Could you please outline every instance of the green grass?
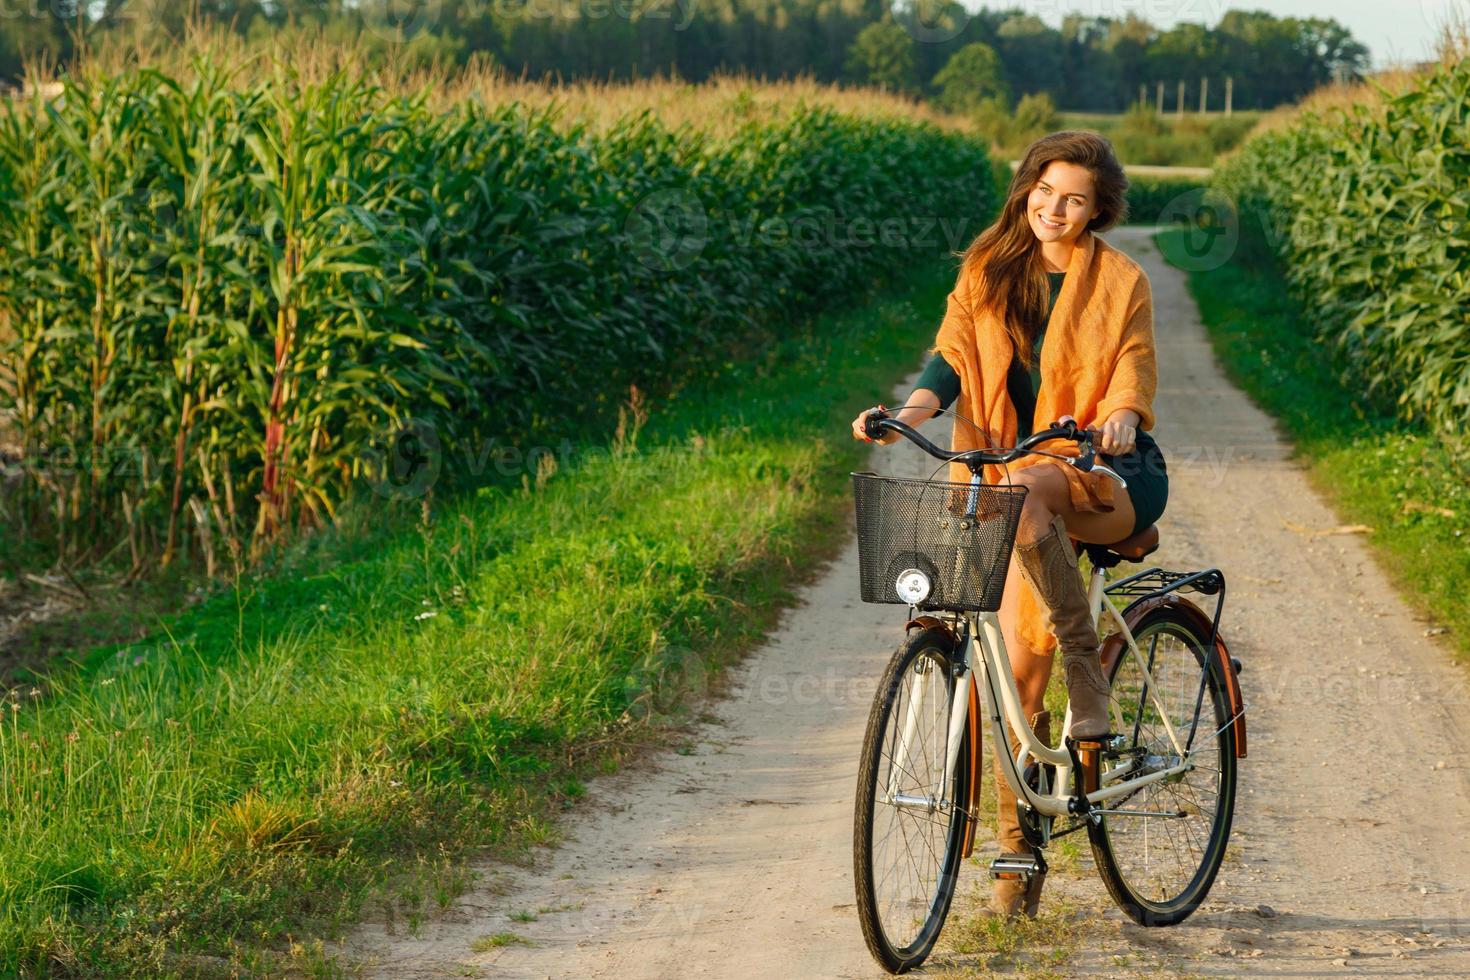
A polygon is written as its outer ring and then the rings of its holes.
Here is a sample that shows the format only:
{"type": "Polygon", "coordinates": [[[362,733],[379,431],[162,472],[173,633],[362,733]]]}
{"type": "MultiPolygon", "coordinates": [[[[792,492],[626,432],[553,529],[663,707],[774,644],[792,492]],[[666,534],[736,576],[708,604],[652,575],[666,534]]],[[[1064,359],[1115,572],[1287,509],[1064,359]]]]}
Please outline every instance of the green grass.
{"type": "Polygon", "coordinates": [[[725,666],[758,641],[845,534],[849,479],[867,447],[850,439],[847,424],[860,408],[882,400],[932,339],[953,276],[947,261],[919,259],[908,277],[878,299],[860,298],[840,315],[794,323],[784,341],[656,405],[612,447],[580,447],[521,488],[486,487],[477,495],[437,503],[413,523],[390,515],[366,537],[324,535],[295,554],[291,574],[249,581],[172,618],[158,634],[118,649],[96,649],[13,694],[0,737],[0,803],[8,819],[0,847],[0,975],[181,975],[180,955],[234,964],[294,951],[361,915],[370,895],[411,931],[467,886],[461,868],[471,847],[507,858],[557,838],[556,816],[591,776],[644,745],[669,740],[725,666]]]}
{"type": "MultiPolygon", "coordinates": [[[[942,936],[940,950],[925,968],[939,978],[984,977],[1006,975],[1040,979],[1075,975],[1068,963],[1082,950],[1116,936],[1117,926],[1103,921],[1096,910],[1085,910],[1058,896],[1053,882],[1051,895],[1044,892],[1035,920],[1022,916],[1009,920],[980,914],[965,900],[956,903],[942,936]]],[[[978,894],[982,899],[988,897],[988,887],[978,894]]]]}
{"type": "MultiPolygon", "coordinates": [[[[1299,306],[1276,269],[1236,259],[1213,271],[1189,273],[1189,284],[1216,353],[1231,378],[1281,424],[1314,483],[1345,523],[1363,523],[1373,528],[1369,540],[1380,562],[1408,601],[1440,628],[1462,662],[1470,660],[1470,605],[1465,602],[1470,573],[1470,481],[1432,435],[1372,411],[1339,377],[1321,342],[1310,334],[1299,306]]],[[[1166,257],[1179,248],[1180,231],[1164,231],[1155,238],[1166,257]]]]}
{"type": "Polygon", "coordinates": [[[514,933],[508,932],[502,932],[478,938],[471,945],[472,952],[481,953],[511,945],[532,945],[531,941],[514,933]]]}

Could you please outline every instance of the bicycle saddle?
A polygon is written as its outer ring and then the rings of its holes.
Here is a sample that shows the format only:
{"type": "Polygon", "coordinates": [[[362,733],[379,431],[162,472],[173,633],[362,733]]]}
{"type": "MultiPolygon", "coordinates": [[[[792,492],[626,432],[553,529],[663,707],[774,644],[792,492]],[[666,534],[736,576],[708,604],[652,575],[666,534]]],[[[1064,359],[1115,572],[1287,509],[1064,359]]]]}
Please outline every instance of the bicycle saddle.
{"type": "Polygon", "coordinates": [[[1073,541],[1074,547],[1085,549],[1094,567],[1112,568],[1122,561],[1139,562],[1157,550],[1160,544],[1160,533],[1156,524],[1152,524],[1133,535],[1120,541],[1106,545],[1073,541]]]}

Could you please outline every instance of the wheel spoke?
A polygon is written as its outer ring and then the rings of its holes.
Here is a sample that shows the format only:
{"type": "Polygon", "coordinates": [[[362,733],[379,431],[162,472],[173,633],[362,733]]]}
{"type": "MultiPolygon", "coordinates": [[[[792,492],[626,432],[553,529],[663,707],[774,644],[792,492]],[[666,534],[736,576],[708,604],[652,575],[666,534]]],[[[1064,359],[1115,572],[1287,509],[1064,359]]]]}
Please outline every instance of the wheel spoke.
{"type": "Polygon", "coordinates": [[[948,896],[941,893],[947,873],[957,867],[963,800],[954,799],[956,785],[944,786],[952,679],[945,656],[926,650],[906,655],[902,650],[894,665],[897,677],[886,681],[874,712],[881,712],[880,744],[873,756],[873,771],[860,791],[866,794],[867,833],[857,841],[860,862],[866,860],[871,888],[871,909],[861,887],[859,891],[860,908],[871,947],[877,932],[890,951],[879,959],[931,945],[940,923],[931,920],[948,906],[948,896]],[[890,793],[932,801],[930,809],[888,802],[890,793]]]}
{"type": "MultiPolygon", "coordinates": [[[[1221,818],[1222,784],[1225,777],[1224,740],[1192,756],[1193,767],[1183,773],[1144,785],[1123,797],[1132,809],[1185,815],[1156,817],[1121,815],[1105,816],[1094,842],[1102,847],[1099,858],[1133,896],[1163,910],[1176,907],[1194,895],[1201,874],[1213,875],[1224,841],[1217,842],[1216,825],[1221,818]]],[[[1113,676],[1113,695],[1124,707],[1125,731],[1132,737],[1128,749],[1140,752],[1139,758],[1161,760],[1139,767],[1138,776],[1175,763],[1179,756],[1168,731],[1171,726],[1182,745],[1190,740],[1195,729],[1213,730],[1225,713],[1219,684],[1206,677],[1196,718],[1196,705],[1207,663],[1202,642],[1175,621],[1163,617],[1145,621],[1135,636],[1153,682],[1147,686],[1135,656],[1126,651],[1113,676]]]]}

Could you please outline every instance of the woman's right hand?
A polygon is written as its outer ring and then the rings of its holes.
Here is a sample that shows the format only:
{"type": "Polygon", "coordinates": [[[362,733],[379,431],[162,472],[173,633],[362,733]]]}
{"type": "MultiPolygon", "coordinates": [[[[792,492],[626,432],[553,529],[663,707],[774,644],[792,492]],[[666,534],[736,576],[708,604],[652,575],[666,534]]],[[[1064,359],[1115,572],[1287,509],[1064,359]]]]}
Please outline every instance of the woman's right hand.
{"type": "Polygon", "coordinates": [[[864,422],[871,414],[883,410],[883,406],[879,405],[873,408],[866,409],[855,418],[852,423],[853,438],[867,442],[876,442],[880,444],[888,444],[899,438],[899,434],[890,430],[885,432],[877,439],[873,439],[867,436],[864,429],[864,422]]]}

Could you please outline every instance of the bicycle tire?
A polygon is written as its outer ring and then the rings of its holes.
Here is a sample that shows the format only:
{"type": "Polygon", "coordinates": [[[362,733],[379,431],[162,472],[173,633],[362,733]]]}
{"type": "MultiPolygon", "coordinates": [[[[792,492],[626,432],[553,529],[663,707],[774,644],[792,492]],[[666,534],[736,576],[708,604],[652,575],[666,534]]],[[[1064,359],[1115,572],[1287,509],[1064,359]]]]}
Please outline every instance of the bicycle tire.
{"type": "MultiPolygon", "coordinates": [[[[898,930],[885,918],[885,901],[889,878],[875,867],[875,829],[879,822],[906,823],[907,811],[879,798],[880,781],[886,788],[890,770],[884,770],[884,756],[894,748],[890,738],[897,734],[896,718],[903,709],[905,680],[921,661],[942,672],[946,694],[943,715],[946,719],[957,688],[952,669],[957,654],[954,637],[946,629],[931,627],[913,632],[898,647],[881,678],[868,719],[859,767],[854,826],[854,875],[858,915],[865,941],[876,961],[890,973],[904,973],[921,964],[931,953],[948,913],[956,887],[966,829],[971,816],[967,810],[970,781],[968,732],[963,733],[949,794],[952,805],[943,825],[943,854],[927,853],[934,866],[933,888],[913,936],[891,934],[898,930]]],[[[929,891],[923,884],[915,891],[929,891]]]]}
{"type": "MultiPolygon", "coordinates": [[[[1167,834],[1173,831],[1163,825],[1168,818],[1102,816],[1096,824],[1089,823],[1088,831],[1097,867],[1110,895],[1123,912],[1141,926],[1156,927],[1174,925],[1186,920],[1206,897],[1223,862],[1231,826],[1236,795],[1236,759],[1233,727],[1226,724],[1230,717],[1229,702],[1216,658],[1207,655],[1208,636],[1201,636],[1192,618],[1165,605],[1147,612],[1132,629],[1140,649],[1147,657],[1151,637],[1172,635],[1186,644],[1198,667],[1194,674],[1195,689],[1186,693],[1191,706],[1186,724],[1194,720],[1193,703],[1199,682],[1198,669],[1205,669],[1205,695],[1199,706],[1198,738],[1215,737],[1215,748],[1204,757],[1218,761],[1218,775],[1209,830],[1196,870],[1177,894],[1160,896],[1144,894],[1143,875],[1123,865],[1118,846],[1126,827],[1151,820],[1167,834]]],[[[1113,666],[1109,681],[1123,710],[1125,723],[1144,714],[1126,700],[1122,688],[1128,686],[1122,679],[1132,658],[1126,651],[1113,666]]],[[[1160,798],[1169,791],[1170,781],[1162,780],[1138,790],[1154,799],[1153,787],[1159,787],[1160,798]]],[[[1134,724],[1131,748],[1142,740],[1141,724],[1134,724]]],[[[1162,692],[1169,684],[1156,674],[1155,683],[1162,692]]],[[[1116,808],[1122,805],[1116,798],[1104,806],[1116,808]]],[[[1181,794],[1173,793],[1172,802],[1180,806],[1181,794]]],[[[1197,795],[1183,802],[1199,804],[1197,795]]]]}

